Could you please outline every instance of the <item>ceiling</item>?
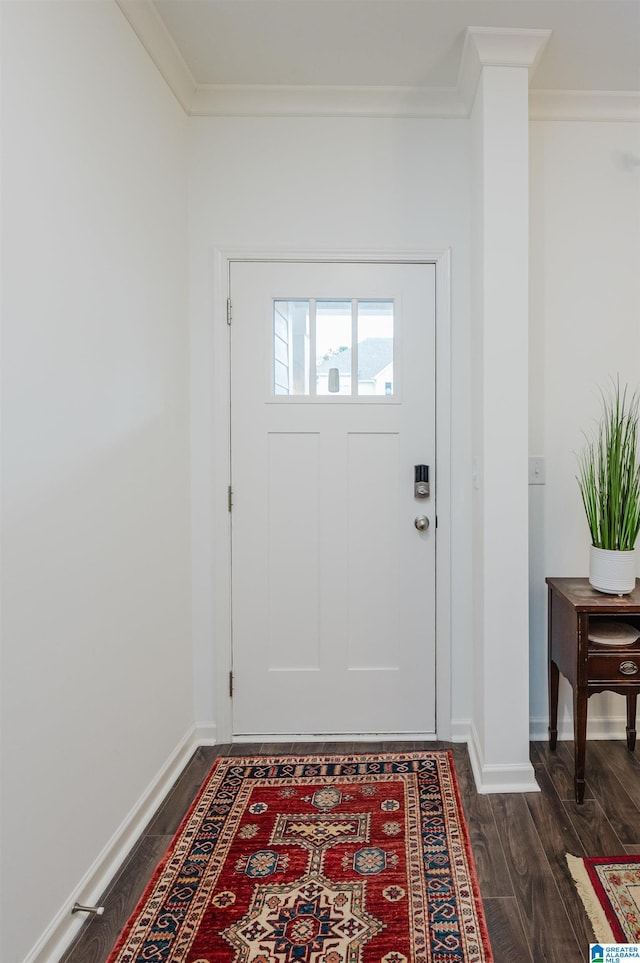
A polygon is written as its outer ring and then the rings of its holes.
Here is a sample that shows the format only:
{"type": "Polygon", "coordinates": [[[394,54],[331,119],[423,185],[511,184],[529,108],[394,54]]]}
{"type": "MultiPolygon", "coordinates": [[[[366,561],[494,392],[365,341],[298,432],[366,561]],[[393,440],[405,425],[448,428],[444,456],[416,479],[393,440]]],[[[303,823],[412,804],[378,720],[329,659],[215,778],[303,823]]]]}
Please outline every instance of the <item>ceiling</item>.
{"type": "Polygon", "coordinates": [[[153,0],[154,15],[158,14],[196,87],[238,85],[282,85],[292,87],[400,87],[440,89],[457,86],[466,27],[544,28],[553,31],[531,83],[532,89],[580,91],[640,91],[640,0],[153,0]]]}

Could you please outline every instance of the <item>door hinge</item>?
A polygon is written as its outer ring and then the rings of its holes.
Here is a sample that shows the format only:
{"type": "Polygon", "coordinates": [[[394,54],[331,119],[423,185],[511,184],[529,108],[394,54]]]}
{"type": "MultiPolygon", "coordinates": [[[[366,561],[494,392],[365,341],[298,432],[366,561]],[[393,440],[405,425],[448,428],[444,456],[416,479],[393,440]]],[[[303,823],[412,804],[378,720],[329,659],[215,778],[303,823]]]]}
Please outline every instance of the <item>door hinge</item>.
{"type": "Polygon", "coordinates": [[[233,503],[233,494],[232,487],[228,485],[228,511],[230,512],[232,511],[233,503]]]}
{"type": "Polygon", "coordinates": [[[229,697],[232,698],[233,696],[233,673],[231,670],[229,673],[229,697]]]}
{"type": "Polygon", "coordinates": [[[230,325],[232,320],[232,305],[231,298],[227,298],[227,324],[230,325]]]}

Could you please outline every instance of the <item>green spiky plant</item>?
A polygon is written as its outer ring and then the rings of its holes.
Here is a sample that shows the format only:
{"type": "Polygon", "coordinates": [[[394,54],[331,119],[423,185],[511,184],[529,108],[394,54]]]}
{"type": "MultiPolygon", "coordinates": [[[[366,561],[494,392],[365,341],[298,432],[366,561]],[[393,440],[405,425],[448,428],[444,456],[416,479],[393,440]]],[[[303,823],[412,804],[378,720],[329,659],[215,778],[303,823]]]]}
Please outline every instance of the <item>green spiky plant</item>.
{"type": "Polygon", "coordinates": [[[613,382],[608,394],[602,391],[602,414],[593,435],[586,436],[586,443],[578,458],[578,481],[593,544],[597,548],[622,551],[633,551],[640,528],[640,442],[639,433],[640,411],[640,397],[637,392],[629,393],[627,387],[621,389],[619,381],[613,382]]]}

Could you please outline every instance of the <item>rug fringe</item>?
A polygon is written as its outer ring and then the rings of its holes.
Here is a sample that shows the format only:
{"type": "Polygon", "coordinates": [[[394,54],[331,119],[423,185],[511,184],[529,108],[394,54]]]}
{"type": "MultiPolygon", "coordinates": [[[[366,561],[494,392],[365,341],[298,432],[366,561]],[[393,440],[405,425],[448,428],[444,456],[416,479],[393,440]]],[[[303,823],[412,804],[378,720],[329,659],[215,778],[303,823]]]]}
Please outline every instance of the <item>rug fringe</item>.
{"type": "Polygon", "coordinates": [[[566,858],[570,873],[573,879],[590,921],[597,941],[601,943],[612,943],[616,942],[604,910],[596,896],[590,879],[584,865],[583,859],[566,853],[566,858]]]}

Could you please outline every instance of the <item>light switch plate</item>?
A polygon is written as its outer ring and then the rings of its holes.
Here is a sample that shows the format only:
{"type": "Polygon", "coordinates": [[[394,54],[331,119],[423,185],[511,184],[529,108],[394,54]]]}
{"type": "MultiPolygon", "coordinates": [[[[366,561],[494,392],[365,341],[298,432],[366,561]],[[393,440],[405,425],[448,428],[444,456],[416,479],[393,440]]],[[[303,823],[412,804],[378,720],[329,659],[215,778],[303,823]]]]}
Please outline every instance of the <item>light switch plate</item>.
{"type": "Polygon", "coordinates": [[[545,460],[543,456],[529,456],[529,485],[545,485],[546,479],[545,460]]]}

